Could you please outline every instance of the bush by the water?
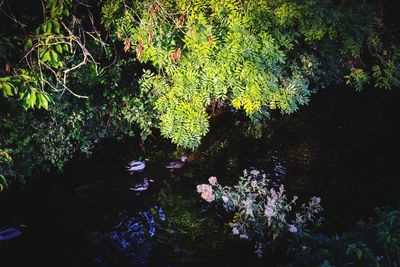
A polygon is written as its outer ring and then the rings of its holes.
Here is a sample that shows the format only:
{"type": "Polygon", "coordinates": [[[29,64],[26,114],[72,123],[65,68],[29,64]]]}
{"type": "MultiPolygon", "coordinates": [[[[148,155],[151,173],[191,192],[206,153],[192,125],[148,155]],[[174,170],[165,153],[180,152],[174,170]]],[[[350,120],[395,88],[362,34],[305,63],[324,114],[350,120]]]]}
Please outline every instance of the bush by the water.
{"type": "Polygon", "coordinates": [[[209,130],[209,120],[223,112],[243,112],[254,124],[267,123],[272,110],[278,110],[283,114],[293,113],[309,101],[311,94],[329,85],[347,84],[360,91],[365,85],[384,89],[399,86],[399,52],[390,32],[386,31],[380,5],[356,0],[346,1],[286,0],[260,1],[256,0],[180,1],[172,0],[154,1],[150,0],[136,1],[110,0],[84,4],[79,1],[65,0],[26,1],[26,6],[7,0],[1,2],[0,8],[7,7],[0,18],[0,134],[0,148],[9,150],[14,162],[11,173],[0,169],[5,178],[30,176],[34,170],[45,170],[54,166],[61,169],[72,156],[78,153],[88,154],[97,141],[106,138],[118,139],[137,135],[144,139],[158,133],[180,146],[195,149],[209,130]],[[30,10],[44,10],[34,14],[30,10]]]}

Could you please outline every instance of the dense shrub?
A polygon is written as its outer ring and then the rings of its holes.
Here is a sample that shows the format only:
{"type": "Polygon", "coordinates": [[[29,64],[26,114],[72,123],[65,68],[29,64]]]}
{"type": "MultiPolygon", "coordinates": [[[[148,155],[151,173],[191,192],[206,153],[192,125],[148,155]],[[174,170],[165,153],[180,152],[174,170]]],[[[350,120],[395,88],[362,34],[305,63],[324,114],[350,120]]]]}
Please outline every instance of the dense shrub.
{"type": "Polygon", "coordinates": [[[302,204],[300,209],[296,208],[297,195],[290,200],[285,191],[283,185],[278,185],[257,170],[253,170],[249,172],[245,170],[242,177],[240,177],[238,183],[232,187],[228,186],[222,186],[217,182],[217,178],[213,176],[209,178],[209,184],[202,184],[197,186],[197,190],[203,199],[209,202],[217,201],[222,202],[224,209],[228,212],[232,213],[233,218],[229,224],[232,229],[233,235],[237,235],[242,239],[250,239],[256,243],[256,254],[262,258],[263,248],[273,246],[274,242],[287,238],[292,239],[310,235],[310,231],[320,225],[322,219],[319,214],[322,210],[319,197],[312,197],[308,203],[302,204]]]}

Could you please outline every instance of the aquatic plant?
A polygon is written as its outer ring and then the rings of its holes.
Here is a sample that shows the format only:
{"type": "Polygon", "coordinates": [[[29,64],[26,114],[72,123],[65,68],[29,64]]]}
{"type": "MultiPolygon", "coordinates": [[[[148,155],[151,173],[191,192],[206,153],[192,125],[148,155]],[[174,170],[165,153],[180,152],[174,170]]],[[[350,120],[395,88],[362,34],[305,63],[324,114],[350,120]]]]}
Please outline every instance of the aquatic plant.
{"type": "Polygon", "coordinates": [[[232,230],[232,234],[242,239],[249,239],[256,242],[256,251],[258,256],[262,257],[262,249],[259,247],[265,247],[273,244],[273,242],[284,236],[289,238],[296,236],[302,236],[308,234],[312,227],[319,226],[322,219],[320,216],[322,209],[320,197],[311,197],[308,202],[303,204],[298,208],[296,202],[298,199],[297,195],[290,199],[287,195],[283,185],[277,185],[263,173],[257,170],[248,171],[244,170],[243,175],[239,178],[238,183],[234,186],[223,186],[218,183],[217,178],[213,176],[209,178],[209,184],[201,184],[197,186],[197,190],[203,199],[209,202],[217,201],[221,203],[226,211],[233,213],[232,221],[228,223],[232,230]]]}

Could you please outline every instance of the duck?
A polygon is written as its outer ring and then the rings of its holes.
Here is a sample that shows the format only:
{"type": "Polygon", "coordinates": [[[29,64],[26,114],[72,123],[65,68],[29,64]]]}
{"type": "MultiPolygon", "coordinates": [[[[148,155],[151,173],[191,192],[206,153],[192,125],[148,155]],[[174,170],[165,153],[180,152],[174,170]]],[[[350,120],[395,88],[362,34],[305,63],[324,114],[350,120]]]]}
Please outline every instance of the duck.
{"type": "Polygon", "coordinates": [[[142,172],[145,168],[146,165],[145,162],[146,161],[134,160],[130,162],[129,162],[127,166],[126,167],[128,172],[132,173],[131,174],[135,172],[142,172]]]}
{"type": "Polygon", "coordinates": [[[155,182],[153,180],[146,177],[145,177],[142,182],[137,183],[131,187],[130,186],[130,190],[137,192],[146,191],[149,187],[151,182],[155,182]]]}
{"type": "Polygon", "coordinates": [[[175,169],[179,169],[183,167],[185,162],[188,158],[186,156],[182,156],[180,160],[174,160],[169,162],[165,165],[165,169],[166,168],[172,171],[175,169]]]}

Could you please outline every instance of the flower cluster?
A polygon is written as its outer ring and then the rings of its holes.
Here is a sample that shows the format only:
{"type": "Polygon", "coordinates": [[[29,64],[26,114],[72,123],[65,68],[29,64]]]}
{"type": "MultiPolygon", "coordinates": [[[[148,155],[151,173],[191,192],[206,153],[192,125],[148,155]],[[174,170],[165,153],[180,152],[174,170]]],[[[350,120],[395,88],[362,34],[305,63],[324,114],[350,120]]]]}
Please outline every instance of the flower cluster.
{"type": "Polygon", "coordinates": [[[215,200],[214,194],[213,193],[212,186],[210,185],[204,184],[200,184],[202,185],[197,185],[197,192],[200,193],[201,193],[201,197],[205,200],[209,202],[211,202],[215,200]]]}
{"type": "MultiPolygon", "coordinates": [[[[262,171],[254,170],[249,172],[245,170],[243,176],[239,178],[238,184],[232,187],[220,185],[215,176],[209,177],[209,184],[202,184],[197,186],[197,190],[203,199],[209,202],[216,201],[221,201],[226,211],[234,213],[233,220],[229,223],[232,229],[232,234],[237,236],[242,239],[250,239],[256,241],[258,248],[263,244],[269,244],[273,241],[282,236],[291,236],[301,235],[307,232],[310,225],[318,225],[321,219],[319,215],[322,210],[320,197],[313,197],[306,203],[296,208],[297,195],[289,200],[283,185],[277,187],[275,183],[268,179],[262,171]]],[[[261,255],[258,250],[257,255],[261,255]]]]}

